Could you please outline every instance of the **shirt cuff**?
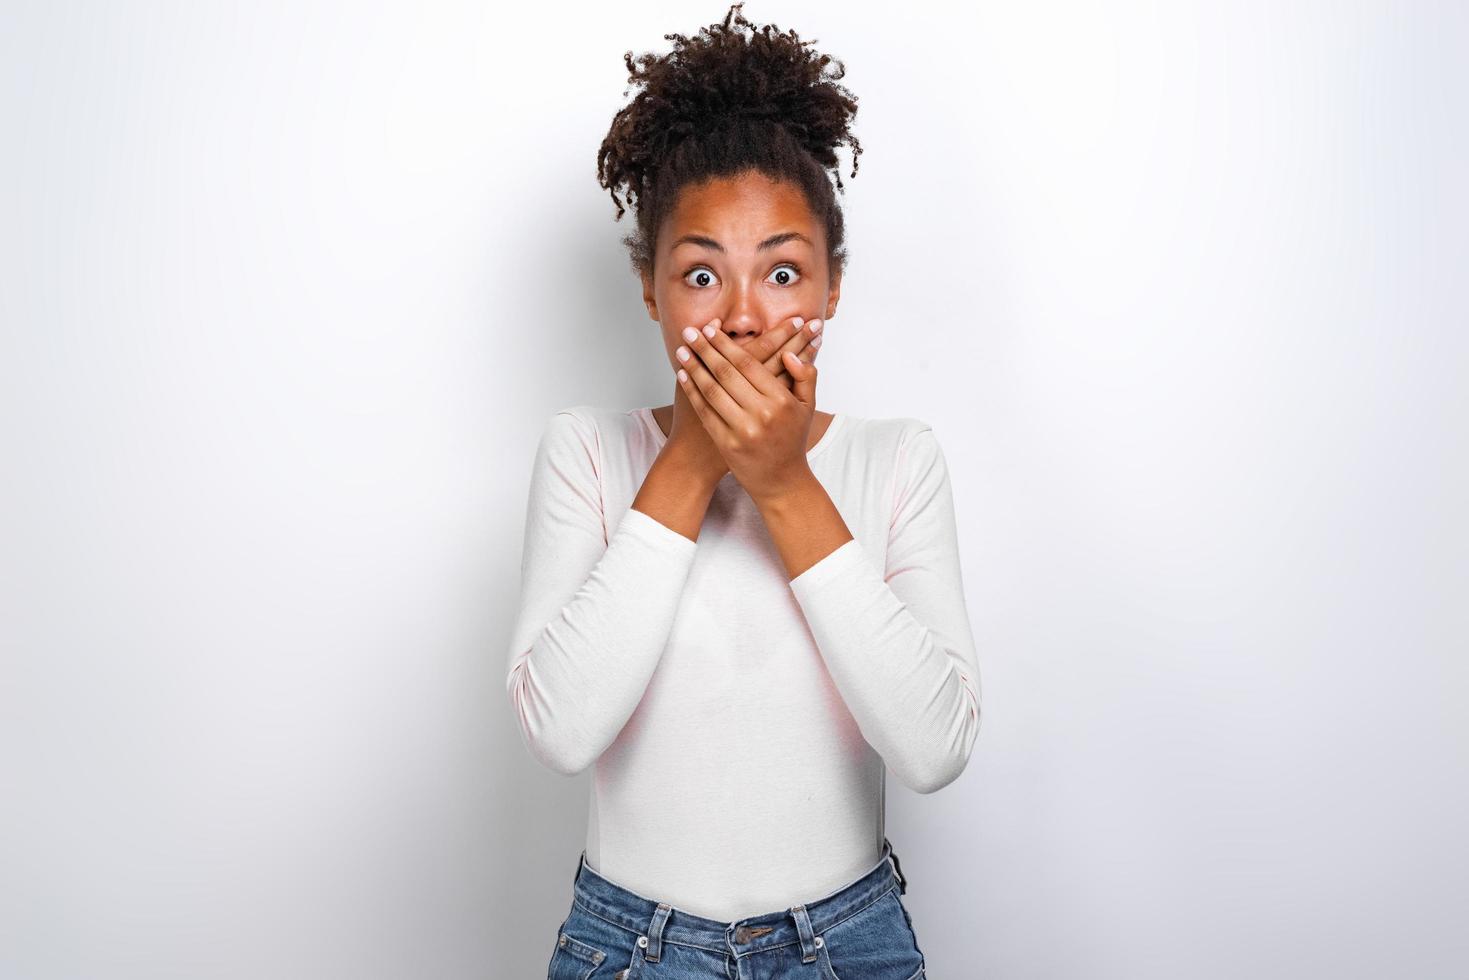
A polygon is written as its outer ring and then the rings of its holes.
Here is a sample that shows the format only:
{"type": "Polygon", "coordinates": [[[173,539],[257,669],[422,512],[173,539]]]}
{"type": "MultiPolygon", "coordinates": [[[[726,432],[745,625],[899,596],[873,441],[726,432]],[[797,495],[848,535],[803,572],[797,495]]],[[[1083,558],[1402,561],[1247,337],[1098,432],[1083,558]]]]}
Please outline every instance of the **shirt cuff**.
{"type": "Polygon", "coordinates": [[[804,601],[806,597],[817,591],[831,580],[842,576],[866,558],[858,540],[854,536],[789,582],[798,600],[804,601]]]}
{"type": "Polygon", "coordinates": [[[691,555],[697,548],[697,543],[680,533],[668,527],[649,515],[629,506],[623,517],[617,532],[631,534],[656,549],[673,551],[682,556],[691,555]]]}

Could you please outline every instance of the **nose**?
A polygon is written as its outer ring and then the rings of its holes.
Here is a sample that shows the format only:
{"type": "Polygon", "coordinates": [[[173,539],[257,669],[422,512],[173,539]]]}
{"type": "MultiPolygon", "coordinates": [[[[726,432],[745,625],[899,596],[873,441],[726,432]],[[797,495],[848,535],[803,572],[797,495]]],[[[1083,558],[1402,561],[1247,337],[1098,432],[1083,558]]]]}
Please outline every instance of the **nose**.
{"type": "Polygon", "coordinates": [[[721,318],[721,329],[733,340],[743,343],[763,333],[766,328],[763,315],[751,312],[732,310],[725,317],[721,318]]]}
{"type": "Polygon", "coordinates": [[[731,290],[732,296],[729,306],[724,312],[721,318],[721,328],[731,339],[742,343],[760,335],[766,330],[769,322],[768,311],[764,310],[755,295],[755,287],[750,284],[743,284],[731,290]]]}

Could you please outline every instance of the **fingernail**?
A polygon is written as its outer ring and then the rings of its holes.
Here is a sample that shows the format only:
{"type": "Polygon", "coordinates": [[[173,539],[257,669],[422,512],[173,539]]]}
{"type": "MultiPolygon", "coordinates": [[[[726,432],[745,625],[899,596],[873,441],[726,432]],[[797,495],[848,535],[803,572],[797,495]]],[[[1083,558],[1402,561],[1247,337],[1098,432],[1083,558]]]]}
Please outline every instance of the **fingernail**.
{"type": "Polygon", "coordinates": [[[819,348],[821,341],[821,337],[813,337],[809,344],[814,348],[819,348]]]}
{"type": "Polygon", "coordinates": [[[690,343],[694,342],[698,336],[698,332],[692,327],[687,327],[683,330],[682,335],[684,340],[690,343]]]}
{"type": "Polygon", "coordinates": [[[716,331],[716,326],[712,323],[706,326],[705,326],[703,331],[706,337],[712,338],[716,331]]]}
{"type": "Polygon", "coordinates": [[[688,349],[680,345],[675,352],[678,359],[682,362],[686,362],[690,358],[690,353],[688,349]]]}
{"type": "Polygon", "coordinates": [[[802,317],[798,316],[793,318],[793,323],[797,331],[799,331],[805,321],[802,317]]]}
{"type": "Polygon", "coordinates": [[[823,320],[819,319],[813,319],[810,323],[810,329],[813,334],[819,334],[823,326],[823,320]]]}

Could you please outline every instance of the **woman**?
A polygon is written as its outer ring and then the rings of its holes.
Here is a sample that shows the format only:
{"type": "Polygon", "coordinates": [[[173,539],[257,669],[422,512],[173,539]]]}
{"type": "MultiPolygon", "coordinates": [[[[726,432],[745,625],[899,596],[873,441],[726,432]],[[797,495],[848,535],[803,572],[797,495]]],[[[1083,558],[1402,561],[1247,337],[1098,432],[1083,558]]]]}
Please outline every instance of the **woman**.
{"type": "Polygon", "coordinates": [[[901,897],[907,887],[884,831],[885,765],[920,794],[955,780],[968,761],[979,727],[980,679],[962,588],[951,490],[944,458],[931,427],[913,418],[872,419],[815,411],[816,349],[837,304],[844,256],[842,219],[827,175],[843,142],[862,152],[848,128],[857,100],[837,82],[845,68],[788,32],[753,28],[734,5],[723,22],[675,40],[671,54],[625,59],[640,93],[617,114],[599,153],[599,178],[617,203],[620,185],[637,209],[637,230],[626,238],[651,319],[660,324],[675,391],[672,405],[618,412],[581,404],[552,415],[534,461],[526,527],[521,605],[506,682],[528,750],[550,769],[572,775],[595,764],[588,833],[549,968],[555,978],[811,977],[905,980],[924,976],[924,959],[901,897]]]}

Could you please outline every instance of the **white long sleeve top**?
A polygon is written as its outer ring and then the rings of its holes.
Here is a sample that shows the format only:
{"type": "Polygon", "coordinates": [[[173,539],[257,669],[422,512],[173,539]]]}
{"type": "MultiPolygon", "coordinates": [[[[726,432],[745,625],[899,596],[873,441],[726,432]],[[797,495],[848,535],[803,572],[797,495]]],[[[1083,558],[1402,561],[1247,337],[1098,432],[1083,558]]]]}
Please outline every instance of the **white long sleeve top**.
{"type": "Polygon", "coordinates": [[[520,606],[508,656],[507,693],[532,757],[556,772],[573,775],[593,766],[586,858],[593,870],[637,893],[719,921],[731,921],[821,898],[866,872],[882,858],[886,767],[917,793],[930,793],[953,781],[966,766],[980,725],[980,675],[962,584],[951,486],[943,453],[931,427],[915,418],[867,419],[837,413],[807,458],[854,536],[791,581],[754,501],[728,472],[713,494],[696,543],[631,505],[665,440],[649,407],[623,411],[581,405],[553,413],[540,439],[529,488],[520,606]]]}

